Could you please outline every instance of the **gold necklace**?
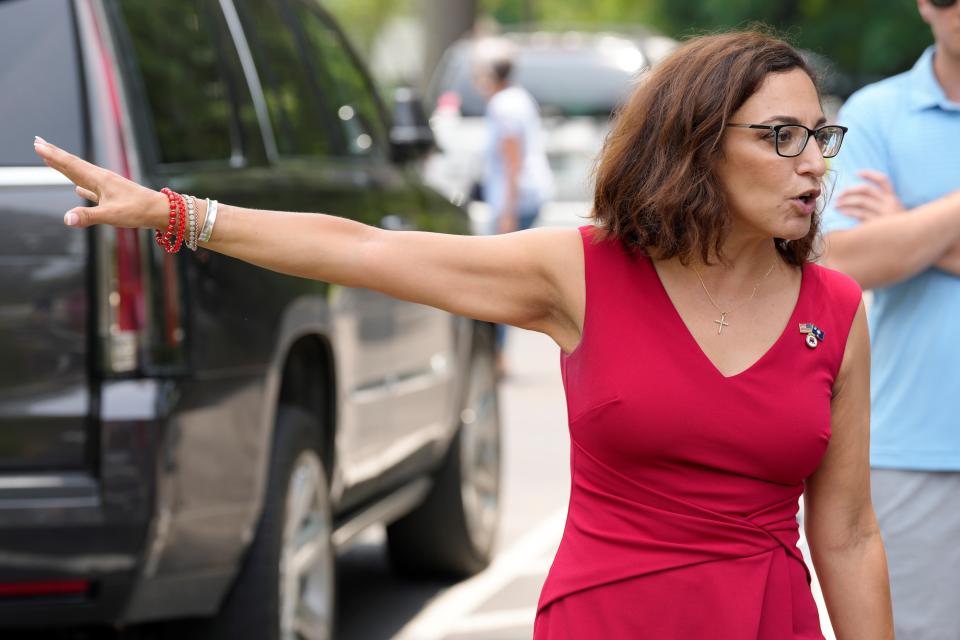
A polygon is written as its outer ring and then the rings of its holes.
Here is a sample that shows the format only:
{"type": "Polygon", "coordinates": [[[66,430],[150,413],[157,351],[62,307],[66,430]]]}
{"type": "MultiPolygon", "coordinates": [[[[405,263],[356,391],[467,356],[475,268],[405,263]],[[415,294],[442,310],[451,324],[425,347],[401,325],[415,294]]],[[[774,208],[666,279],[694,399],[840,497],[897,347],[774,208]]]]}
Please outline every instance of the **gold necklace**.
{"type": "Polygon", "coordinates": [[[718,325],[718,335],[722,335],[722,329],[726,326],[731,326],[726,322],[725,318],[754,299],[762,282],[771,274],[776,264],[775,260],[766,273],[755,285],[752,293],[749,298],[744,301],[730,310],[724,311],[716,302],[708,290],[699,272],[695,267],[691,266],[698,278],[703,289],[711,303],[721,315],[720,319],[712,322],[718,325]]]}

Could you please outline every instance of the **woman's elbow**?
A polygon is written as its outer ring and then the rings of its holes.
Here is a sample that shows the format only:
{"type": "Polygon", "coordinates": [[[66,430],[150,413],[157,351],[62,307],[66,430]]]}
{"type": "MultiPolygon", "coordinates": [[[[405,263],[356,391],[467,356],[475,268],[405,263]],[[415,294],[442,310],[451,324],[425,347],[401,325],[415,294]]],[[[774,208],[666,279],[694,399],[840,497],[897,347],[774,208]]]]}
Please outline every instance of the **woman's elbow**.
{"type": "Polygon", "coordinates": [[[806,536],[812,555],[827,554],[832,554],[855,552],[878,542],[882,542],[879,526],[871,508],[869,514],[865,514],[859,521],[845,524],[833,523],[808,523],[805,529],[806,536]]]}

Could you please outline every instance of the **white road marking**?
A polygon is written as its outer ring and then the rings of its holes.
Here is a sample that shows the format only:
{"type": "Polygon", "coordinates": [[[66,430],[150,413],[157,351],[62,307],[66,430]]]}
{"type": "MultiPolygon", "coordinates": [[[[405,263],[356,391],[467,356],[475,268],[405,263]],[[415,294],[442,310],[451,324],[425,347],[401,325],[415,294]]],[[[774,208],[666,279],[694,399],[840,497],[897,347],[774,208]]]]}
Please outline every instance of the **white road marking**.
{"type": "Polygon", "coordinates": [[[536,613],[536,607],[530,607],[516,609],[500,610],[470,615],[459,622],[449,631],[457,633],[474,633],[532,626],[536,613]]]}
{"type": "Polygon", "coordinates": [[[524,566],[518,567],[515,572],[516,577],[525,577],[541,575],[545,576],[548,572],[553,562],[553,553],[548,556],[544,556],[536,559],[532,559],[524,566]]]}
{"type": "MultiPolygon", "coordinates": [[[[556,548],[561,537],[566,514],[566,507],[554,512],[505,551],[499,554],[487,570],[449,589],[432,601],[395,636],[395,640],[440,640],[465,624],[465,619],[478,607],[504,587],[516,577],[525,573],[525,568],[532,560],[541,565],[540,558],[543,554],[556,548]]],[[[526,623],[532,622],[533,616],[526,618],[526,623]]],[[[491,617],[490,622],[497,618],[491,617]]]]}
{"type": "Polygon", "coordinates": [[[801,551],[812,575],[811,590],[818,609],[822,631],[826,640],[835,640],[835,636],[823,596],[822,590],[813,564],[803,525],[803,505],[802,500],[799,512],[799,525],[800,538],[798,542],[798,547],[801,551]]]}

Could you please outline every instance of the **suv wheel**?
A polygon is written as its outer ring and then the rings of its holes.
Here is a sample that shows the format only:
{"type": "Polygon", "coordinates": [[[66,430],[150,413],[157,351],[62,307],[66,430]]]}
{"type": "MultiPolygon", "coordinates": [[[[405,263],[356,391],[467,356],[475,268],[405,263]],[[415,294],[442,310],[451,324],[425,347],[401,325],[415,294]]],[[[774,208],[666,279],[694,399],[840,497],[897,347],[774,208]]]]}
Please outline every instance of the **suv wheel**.
{"type": "Polygon", "coordinates": [[[388,545],[392,565],[401,573],[412,575],[432,574],[469,576],[485,568],[492,558],[495,535],[499,517],[500,462],[500,425],[493,334],[485,325],[478,333],[473,349],[466,388],[461,406],[460,425],[435,480],[435,484],[424,503],[414,511],[387,527],[388,545]]]}
{"type": "Polygon", "coordinates": [[[308,413],[295,407],[280,406],[263,512],[257,532],[243,567],[217,618],[205,625],[211,627],[197,633],[196,638],[256,638],[260,640],[328,640],[333,637],[335,556],[332,545],[332,523],[328,486],[323,463],[314,447],[316,440],[316,419],[308,413]]]}

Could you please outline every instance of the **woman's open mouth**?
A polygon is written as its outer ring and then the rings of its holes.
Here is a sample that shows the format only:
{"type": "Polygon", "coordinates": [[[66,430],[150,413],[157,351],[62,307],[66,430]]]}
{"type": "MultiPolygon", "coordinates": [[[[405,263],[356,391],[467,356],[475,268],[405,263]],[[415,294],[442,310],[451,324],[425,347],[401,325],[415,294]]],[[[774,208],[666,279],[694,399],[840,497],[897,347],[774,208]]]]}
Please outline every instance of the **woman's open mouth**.
{"type": "Polygon", "coordinates": [[[820,189],[810,189],[790,199],[800,210],[805,215],[812,215],[816,208],[817,199],[821,193],[820,189]]]}

